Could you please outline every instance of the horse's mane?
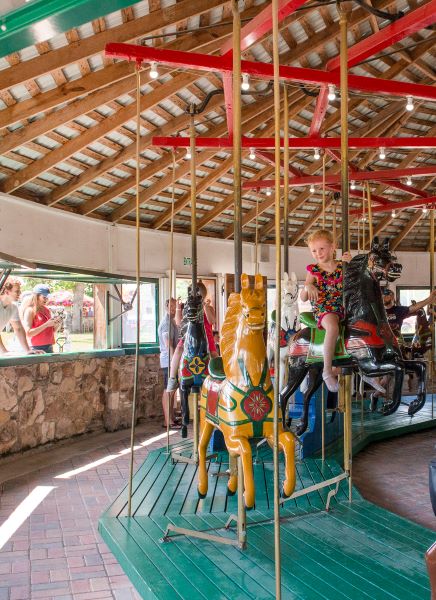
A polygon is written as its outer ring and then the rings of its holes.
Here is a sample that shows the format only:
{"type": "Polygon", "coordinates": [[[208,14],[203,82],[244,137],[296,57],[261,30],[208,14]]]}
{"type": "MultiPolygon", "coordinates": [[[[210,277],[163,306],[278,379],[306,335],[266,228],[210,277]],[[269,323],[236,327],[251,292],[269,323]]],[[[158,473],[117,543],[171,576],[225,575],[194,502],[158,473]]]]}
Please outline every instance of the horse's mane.
{"type": "Polygon", "coordinates": [[[233,293],[229,296],[227,309],[221,332],[221,340],[220,344],[224,370],[227,376],[226,367],[230,363],[236,344],[237,327],[239,322],[241,310],[241,300],[240,293],[233,293]]]}
{"type": "Polygon", "coordinates": [[[362,271],[366,268],[368,261],[368,254],[359,254],[352,259],[345,267],[345,274],[343,284],[345,307],[346,314],[351,314],[357,311],[362,301],[361,295],[361,288],[359,281],[362,271]]]}

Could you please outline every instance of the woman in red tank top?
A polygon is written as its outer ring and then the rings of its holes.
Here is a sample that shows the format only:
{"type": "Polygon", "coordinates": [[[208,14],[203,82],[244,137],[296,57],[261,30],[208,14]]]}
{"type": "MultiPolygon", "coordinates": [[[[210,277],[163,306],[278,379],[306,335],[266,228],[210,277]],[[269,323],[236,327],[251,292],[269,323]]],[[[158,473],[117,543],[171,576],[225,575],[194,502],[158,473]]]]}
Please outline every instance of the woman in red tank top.
{"type": "Polygon", "coordinates": [[[48,353],[52,353],[55,340],[55,331],[61,326],[61,319],[52,319],[50,311],[47,307],[48,297],[50,291],[49,287],[43,284],[39,284],[34,287],[32,296],[23,303],[22,312],[22,317],[23,323],[30,345],[34,349],[41,350],[48,353]]]}

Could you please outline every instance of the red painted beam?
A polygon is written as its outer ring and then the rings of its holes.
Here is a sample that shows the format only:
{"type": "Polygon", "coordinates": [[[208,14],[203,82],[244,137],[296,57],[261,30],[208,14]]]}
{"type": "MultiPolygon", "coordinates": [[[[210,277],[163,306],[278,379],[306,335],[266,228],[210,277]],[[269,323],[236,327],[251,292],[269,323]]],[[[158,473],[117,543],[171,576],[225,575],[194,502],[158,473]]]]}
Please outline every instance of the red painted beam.
{"type": "MultiPolygon", "coordinates": [[[[380,52],[384,49],[413,34],[436,21],[436,0],[432,0],[426,4],[409,12],[403,17],[363,40],[348,49],[348,64],[349,68],[355,65],[361,61],[380,52]]],[[[339,55],[329,61],[326,66],[328,71],[339,69],[340,61],[339,55]]]]}
{"type": "Polygon", "coordinates": [[[328,86],[322,85],[320,89],[312,119],[311,125],[309,133],[309,137],[313,137],[317,136],[319,132],[327,110],[328,104],[328,86]]]}
{"type": "MultiPolygon", "coordinates": [[[[116,58],[123,58],[128,60],[149,62],[154,61],[167,66],[193,68],[201,71],[232,72],[233,67],[231,58],[207,55],[191,52],[186,52],[155,48],[147,46],[136,46],[131,44],[109,43],[105,49],[106,56],[116,58]]],[[[410,95],[417,99],[436,100],[436,86],[425,85],[386,79],[353,75],[349,75],[349,88],[354,90],[403,97],[410,95]]],[[[298,67],[280,66],[279,72],[280,78],[284,81],[291,81],[317,85],[329,84],[340,85],[340,76],[339,72],[330,73],[319,70],[298,67]]],[[[257,77],[272,80],[274,76],[272,64],[259,62],[241,61],[241,71],[257,77]]]]}
{"type": "MultiPolygon", "coordinates": [[[[241,52],[245,51],[272,30],[272,9],[271,4],[260,13],[241,29],[241,52]]],[[[278,7],[278,19],[279,23],[292,13],[298,8],[305,3],[306,0],[280,0],[278,7]]],[[[232,52],[232,41],[228,40],[221,48],[221,56],[232,52]]]]}
{"type": "MultiPolygon", "coordinates": [[[[424,148],[434,148],[436,145],[436,137],[384,137],[376,138],[372,137],[364,138],[359,138],[349,137],[349,149],[380,148],[378,147],[393,148],[415,149],[424,148]]],[[[340,149],[341,138],[335,138],[317,137],[315,138],[289,138],[289,147],[292,149],[310,149],[317,148],[340,149]]],[[[229,138],[196,137],[196,146],[199,148],[232,148],[234,142],[229,138]]],[[[175,147],[189,147],[189,138],[185,137],[167,137],[157,136],[152,138],[152,144],[156,146],[175,147]]],[[[274,138],[257,138],[242,136],[242,144],[243,148],[268,149],[274,148],[275,144],[274,138]]],[[[281,144],[282,148],[284,144],[283,138],[281,144]]]]}
{"type": "MultiPolygon", "coordinates": [[[[387,212],[394,210],[399,210],[405,208],[423,207],[424,206],[436,205],[436,196],[425,198],[401,202],[392,202],[389,207],[385,206],[372,206],[372,213],[387,212]]],[[[357,209],[350,211],[350,215],[362,215],[362,211],[357,209]]]]}
{"type": "MultiPolygon", "coordinates": [[[[378,181],[404,178],[408,176],[432,176],[436,175],[436,165],[431,167],[414,168],[406,169],[391,169],[372,171],[364,171],[352,173],[354,181],[369,181],[374,180],[378,181]]],[[[322,185],[324,177],[315,175],[306,176],[291,178],[289,180],[289,185],[293,187],[301,187],[313,184],[322,185]]],[[[251,180],[243,183],[243,189],[262,188],[273,188],[275,184],[274,180],[251,180]]],[[[326,185],[334,185],[340,183],[340,174],[326,175],[325,179],[326,185]]],[[[283,179],[280,184],[283,185],[283,179]]]]}

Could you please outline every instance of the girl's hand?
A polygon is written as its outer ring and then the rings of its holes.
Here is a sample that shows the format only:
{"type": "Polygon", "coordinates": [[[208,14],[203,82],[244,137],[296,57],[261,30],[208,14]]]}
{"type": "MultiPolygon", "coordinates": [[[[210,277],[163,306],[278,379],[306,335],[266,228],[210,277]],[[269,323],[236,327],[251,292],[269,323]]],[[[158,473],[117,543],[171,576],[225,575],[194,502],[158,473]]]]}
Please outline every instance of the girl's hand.
{"type": "Polygon", "coordinates": [[[343,253],[341,259],[342,261],[348,263],[352,260],[352,256],[350,252],[348,251],[347,251],[343,253]]]}
{"type": "Polygon", "coordinates": [[[312,284],[306,284],[305,287],[308,297],[309,300],[315,302],[318,300],[318,289],[312,284]]]}

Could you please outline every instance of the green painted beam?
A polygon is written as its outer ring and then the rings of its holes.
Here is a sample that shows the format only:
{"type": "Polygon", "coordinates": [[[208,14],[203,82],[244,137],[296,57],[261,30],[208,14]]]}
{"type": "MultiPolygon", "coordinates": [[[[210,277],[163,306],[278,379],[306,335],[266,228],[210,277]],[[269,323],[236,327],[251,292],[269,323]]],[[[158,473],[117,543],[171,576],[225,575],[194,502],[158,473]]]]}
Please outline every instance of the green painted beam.
{"type": "Polygon", "coordinates": [[[103,16],[130,6],[139,2],[141,0],[107,0],[103,3],[99,0],[33,0],[19,8],[0,17],[0,58],[22,49],[47,40],[59,34],[103,16]]]}

